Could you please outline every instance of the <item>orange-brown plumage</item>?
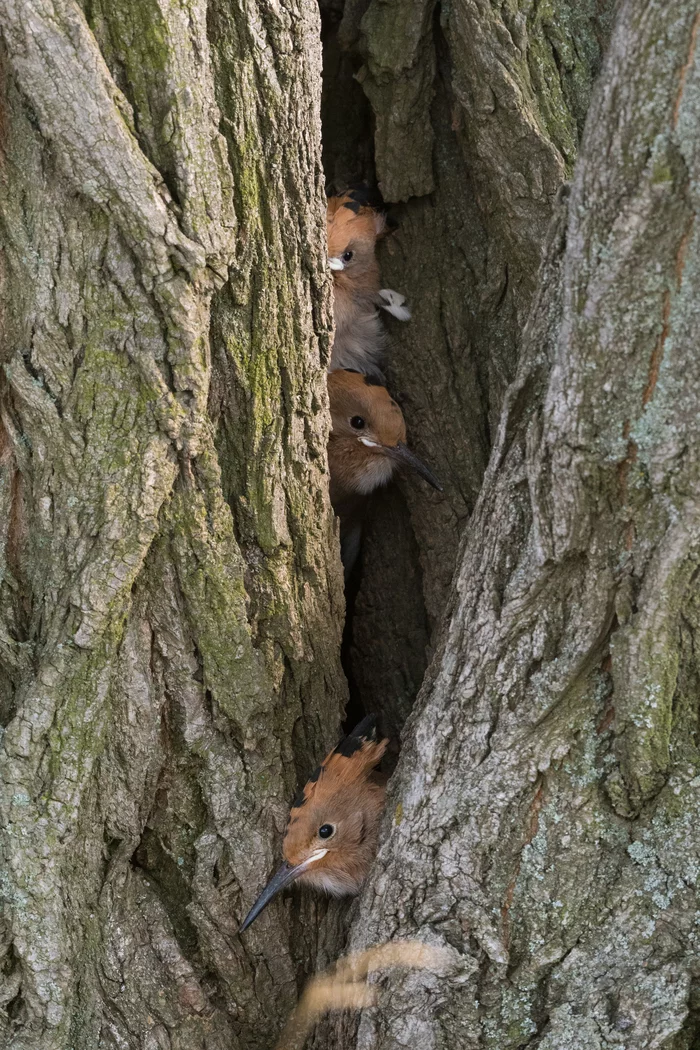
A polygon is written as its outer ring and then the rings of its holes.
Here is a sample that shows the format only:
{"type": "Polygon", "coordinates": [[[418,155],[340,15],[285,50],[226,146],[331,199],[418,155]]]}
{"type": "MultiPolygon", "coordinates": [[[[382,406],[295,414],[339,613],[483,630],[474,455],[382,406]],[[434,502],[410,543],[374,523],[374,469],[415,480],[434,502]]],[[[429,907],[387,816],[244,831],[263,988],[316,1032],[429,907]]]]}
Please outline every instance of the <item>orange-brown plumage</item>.
{"type": "Polygon", "coordinates": [[[366,250],[365,260],[372,263],[378,281],[379,270],[374,257],[375,244],[378,237],[385,229],[385,219],[381,212],[357,200],[358,194],[352,191],[342,195],[329,198],[327,206],[329,256],[339,256],[351,242],[366,250]]]}
{"type": "Polygon", "coordinates": [[[355,561],[359,548],[362,517],[368,495],[377,488],[388,483],[402,465],[418,473],[434,487],[440,489],[440,485],[432,473],[406,446],[406,429],[403,413],[386,388],[367,376],[351,371],[339,370],[328,374],[328,386],[332,425],[328,448],[331,502],[341,524],[341,556],[347,572],[355,561]]]}
{"type": "Polygon", "coordinates": [[[367,374],[380,375],[379,367],[387,339],[376,307],[380,306],[404,321],[411,316],[402,304],[404,298],[393,291],[380,289],[380,274],[375,252],[377,239],[385,229],[385,219],[381,213],[361,202],[364,195],[354,190],[340,196],[329,198],[327,210],[327,220],[329,263],[333,274],[335,334],[331,357],[331,370],[352,368],[367,374]]]}
{"type": "Polygon", "coordinates": [[[330,752],[299,794],[292,807],[282,849],[284,863],[256,901],[241,927],[245,930],[282,887],[293,881],[299,881],[335,896],[353,895],[359,892],[377,850],[379,825],[385,799],[385,787],[380,777],[374,770],[385,750],[389,740],[378,738],[374,716],[368,716],[330,752]]]}
{"type": "Polygon", "coordinates": [[[379,823],[385,800],[385,786],[373,770],[385,752],[388,740],[377,741],[373,724],[365,720],[329,754],[319,768],[317,779],[308,781],[297,805],[293,806],[283,844],[283,858],[292,866],[301,864],[314,850],[327,849],[327,853],[299,877],[299,881],[338,896],[357,893],[368,871],[377,849],[379,823]],[[342,749],[359,740],[362,745],[348,756],[343,754],[342,749]],[[327,826],[336,828],[331,837],[319,838],[319,829],[327,826]]]}
{"type": "Polygon", "coordinates": [[[341,369],[328,375],[328,386],[332,423],[328,451],[331,480],[330,484],[331,500],[338,514],[345,504],[368,494],[376,488],[388,482],[399,465],[387,455],[385,450],[406,441],[405,421],[401,410],[384,386],[367,382],[367,376],[341,369]]]}

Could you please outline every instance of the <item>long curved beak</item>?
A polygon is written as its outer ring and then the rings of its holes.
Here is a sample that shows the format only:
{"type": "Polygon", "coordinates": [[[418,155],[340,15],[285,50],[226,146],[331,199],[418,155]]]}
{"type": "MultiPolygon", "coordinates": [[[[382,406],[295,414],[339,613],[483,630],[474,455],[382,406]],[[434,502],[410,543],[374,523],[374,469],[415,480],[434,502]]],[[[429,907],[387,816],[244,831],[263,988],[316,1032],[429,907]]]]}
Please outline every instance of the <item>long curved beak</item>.
{"type": "Polygon", "coordinates": [[[239,933],[244,932],[277,894],[329,851],[325,849],[319,849],[303,862],[295,866],[290,866],[285,860],[259,896],[241,925],[239,933]]]}
{"type": "Polygon", "coordinates": [[[431,470],[405,445],[400,441],[394,446],[383,445],[382,448],[386,455],[403,465],[409,467],[419,475],[438,491],[442,492],[443,488],[431,470]]]}

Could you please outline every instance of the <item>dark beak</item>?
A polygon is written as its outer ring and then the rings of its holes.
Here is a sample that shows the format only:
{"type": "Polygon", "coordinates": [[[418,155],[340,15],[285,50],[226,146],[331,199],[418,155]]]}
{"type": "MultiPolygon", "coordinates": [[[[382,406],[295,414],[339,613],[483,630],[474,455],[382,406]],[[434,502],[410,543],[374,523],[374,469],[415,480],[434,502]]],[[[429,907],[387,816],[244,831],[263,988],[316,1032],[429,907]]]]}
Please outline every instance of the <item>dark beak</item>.
{"type": "Polygon", "coordinates": [[[382,446],[385,453],[391,458],[403,465],[409,467],[430,484],[435,489],[442,492],[443,488],[431,470],[412,452],[401,441],[394,446],[382,446]]]}
{"type": "Polygon", "coordinates": [[[241,925],[239,933],[244,932],[277,894],[306,870],[318,859],[328,851],[322,850],[296,866],[290,866],[285,860],[259,896],[241,925]]]}

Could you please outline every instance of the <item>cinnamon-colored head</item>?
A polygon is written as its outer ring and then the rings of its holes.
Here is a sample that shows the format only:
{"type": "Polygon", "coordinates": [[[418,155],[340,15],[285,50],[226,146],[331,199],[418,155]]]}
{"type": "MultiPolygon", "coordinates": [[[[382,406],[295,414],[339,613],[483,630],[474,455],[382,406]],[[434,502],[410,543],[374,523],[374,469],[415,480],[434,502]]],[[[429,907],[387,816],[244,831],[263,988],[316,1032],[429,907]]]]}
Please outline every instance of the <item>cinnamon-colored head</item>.
{"type": "Polygon", "coordinates": [[[331,501],[335,506],[351,496],[365,495],[389,481],[399,463],[387,452],[405,443],[406,431],[403,413],[386,388],[365,375],[345,370],[339,370],[328,374],[328,386],[332,425],[328,449],[331,484],[331,501]]]}
{"type": "Polygon", "coordinates": [[[375,721],[372,715],[358,725],[326,758],[307,783],[292,807],[283,845],[283,857],[292,868],[303,864],[317,852],[325,852],[299,876],[299,880],[335,895],[354,894],[358,892],[376,852],[378,827],[384,803],[385,789],[372,774],[385,751],[388,741],[378,739],[375,721]]]}
{"type": "Polygon", "coordinates": [[[344,502],[358,496],[364,496],[389,481],[397,468],[407,466],[418,473],[434,487],[441,488],[432,472],[406,447],[406,429],[403,413],[386,388],[368,376],[346,370],[338,370],[328,374],[328,386],[332,423],[328,452],[331,481],[331,499],[337,513],[341,513],[344,502]]]}
{"type": "Polygon", "coordinates": [[[379,825],[385,798],[385,788],[373,772],[385,751],[388,741],[378,739],[375,718],[369,715],[329,753],[298,795],[292,807],[283,845],[284,863],[260,895],[240,928],[244,931],[276,894],[291,881],[303,882],[334,896],[357,894],[376,853],[379,825]]]}
{"type": "Polygon", "coordinates": [[[335,293],[374,295],[378,292],[380,284],[379,270],[375,254],[376,239],[385,228],[384,216],[362,202],[362,195],[354,190],[341,196],[329,198],[327,209],[327,221],[329,264],[333,273],[335,293]]]}

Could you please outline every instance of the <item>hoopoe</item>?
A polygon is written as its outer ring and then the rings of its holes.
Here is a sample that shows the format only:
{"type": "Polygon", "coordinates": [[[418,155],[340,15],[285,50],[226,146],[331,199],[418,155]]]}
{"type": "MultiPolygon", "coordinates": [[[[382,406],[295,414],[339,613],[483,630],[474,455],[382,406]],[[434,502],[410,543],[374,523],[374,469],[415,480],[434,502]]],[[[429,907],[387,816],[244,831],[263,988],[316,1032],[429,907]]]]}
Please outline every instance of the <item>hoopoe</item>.
{"type": "Polygon", "coordinates": [[[400,320],[407,321],[411,317],[403,296],[393,290],[380,288],[380,275],[375,253],[376,240],[385,230],[385,216],[366,203],[366,194],[360,190],[352,190],[340,196],[332,197],[328,200],[327,213],[329,264],[333,274],[333,300],[335,335],[331,355],[330,369],[351,369],[381,377],[380,367],[387,338],[376,307],[381,307],[400,320]]]}
{"type": "Polygon", "coordinates": [[[406,446],[406,428],[402,412],[385,387],[369,376],[345,369],[329,373],[327,378],[332,425],[328,448],[331,502],[336,515],[340,518],[341,556],[347,576],[359,552],[363,516],[369,494],[377,488],[388,483],[400,467],[409,467],[437,490],[443,491],[433,472],[406,446]]]}
{"type": "Polygon", "coordinates": [[[388,740],[378,738],[375,716],[369,715],[326,756],[294,800],[282,846],[284,862],[261,893],[241,925],[240,932],[244,932],[276,895],[291,882],[299,882],[336,897],[358,894],[377,851],[379,826],[385,800],[385,787],[380,775],[373,770],[384,754],[388,740]]]}

